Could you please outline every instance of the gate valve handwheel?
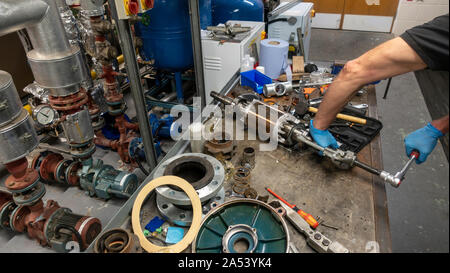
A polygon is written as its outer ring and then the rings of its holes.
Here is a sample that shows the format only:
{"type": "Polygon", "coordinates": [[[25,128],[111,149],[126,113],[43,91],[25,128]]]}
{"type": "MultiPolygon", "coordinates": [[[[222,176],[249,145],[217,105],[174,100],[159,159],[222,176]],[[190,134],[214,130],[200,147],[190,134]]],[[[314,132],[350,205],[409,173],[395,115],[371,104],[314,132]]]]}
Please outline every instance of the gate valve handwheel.
{"type": "Polygon", "coordinates": [[[127,8],[128,8],[129,13],[133,15],[137,15],[139,11],[139,3],[138,5],[137,0],[129,0],[127,8]]]}
{"type": "Polygon", "coordinates": [[[148,9],[152,9],[154,6],[154,0],[142,0],[141,2],[143,5],[143,9],[148,10],[148,9]]]}

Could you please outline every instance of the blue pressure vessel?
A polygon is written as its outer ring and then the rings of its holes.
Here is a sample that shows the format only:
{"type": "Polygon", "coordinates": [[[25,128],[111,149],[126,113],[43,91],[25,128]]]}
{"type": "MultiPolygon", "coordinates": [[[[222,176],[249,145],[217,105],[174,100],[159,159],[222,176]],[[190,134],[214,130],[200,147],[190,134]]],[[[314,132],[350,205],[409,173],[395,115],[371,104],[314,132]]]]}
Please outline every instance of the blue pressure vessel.
{"type": "Polygon", "coordinates": [[[260,22],[264,21],[264,5],[262,0],[212,0],[212,21],[213,25],[217,25],[221,23],[225,23],[229,20],[256,21],[260,22]]]}
{"type": "MultiPolygon", "coordinates": [[[[135,25],[136,35],[142,39],[143,43],[143,54],[145,59],[155,59],[155,67],[165,70],[173,72],[183,71],[193,66],[193,55],[189,11],[189,5],[187,0],[155,0],[153,9],[149,10],[142,15],[145,19],[144,22],[140,22],[135,25]]],[[[211,4],[211,0],[200,0],[200,8],[201,26],[205,28],[211,24],[212,19],[211,4]]]]}
{"type": "Polygon", "coordinates": [[[212,0],[200,0],[199,4],[200,20],[201,27],[202,29],[206,29],[208,26],[212,26],[212,0]]]}
{"type": "Polygon", "coordinates": [[[143,54],[146,59],[154,59],[156,67],[164,70],[173,71],[183,71],[193,66],[193,57],[190,27],[189,8],[187,0],[155,0],[153,9],[146,11],[144,16],[148,18],[147,23],[137,23],[135,29],[137,36],[141,37],[143,44],[143,54]]]}

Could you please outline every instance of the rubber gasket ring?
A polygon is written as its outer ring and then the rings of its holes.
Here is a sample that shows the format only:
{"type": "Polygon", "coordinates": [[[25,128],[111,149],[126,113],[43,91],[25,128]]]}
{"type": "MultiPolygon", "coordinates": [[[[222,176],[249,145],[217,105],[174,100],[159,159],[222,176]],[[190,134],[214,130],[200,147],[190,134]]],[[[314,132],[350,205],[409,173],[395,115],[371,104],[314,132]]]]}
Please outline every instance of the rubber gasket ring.
{"type": "Polygon", "coordinates": [[[149,253],[179,253],[186,249],[193,241],[200,229],[200,225],[202,220],[202,208],[200,199],[193,186],[183,179],[175,176],[162,176],[151,181],[142,188],[138,194],[134,202],[131,217],[133,230],[134,234],[138,237],[141,247],[149,253]],[[183,190],[190,199],[193,211],[192,223],[188,231],[181,241],[174,245],[168,246],[161,246],[155,245],[148,241],[143,232],[140,220],[140,213],[143,203],[150,192],[156,188],[164,185],[170,185],[177,186],[183,190]]]}

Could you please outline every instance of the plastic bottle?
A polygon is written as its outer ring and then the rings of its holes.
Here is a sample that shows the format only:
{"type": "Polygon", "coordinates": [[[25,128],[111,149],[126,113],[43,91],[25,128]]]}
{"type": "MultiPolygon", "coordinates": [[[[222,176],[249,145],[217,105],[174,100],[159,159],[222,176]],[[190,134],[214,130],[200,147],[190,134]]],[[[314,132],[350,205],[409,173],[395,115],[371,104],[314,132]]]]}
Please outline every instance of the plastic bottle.
{"type": "Polygon", "coordinates": [[[201,122],[194,122],[189,126],[190,132],[190,142],[191,152],[196,153],[201,153],[203,152],[204,144],[205,141],[202,135],[203,126],[201,122]]]}
{"type": "Polygon", "coordinates": [[[254,68],[255,58],[251,57],[249,56],[251,55],[246,54],[244,58],[241,62],[241,73],[244,72],[255,69],[254,68]]]}

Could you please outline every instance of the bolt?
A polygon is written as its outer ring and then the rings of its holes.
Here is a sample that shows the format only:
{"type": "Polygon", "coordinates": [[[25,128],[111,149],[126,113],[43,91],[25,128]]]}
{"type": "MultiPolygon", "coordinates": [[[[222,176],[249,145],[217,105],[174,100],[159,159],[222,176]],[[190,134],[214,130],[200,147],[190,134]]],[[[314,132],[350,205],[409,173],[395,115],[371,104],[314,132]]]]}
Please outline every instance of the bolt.
{"type": "Polygon", "coordinates": [[[317,233],[317,234],[314,235],[314,238],[317,240],[319,240],[323,237],[321,235],[317,233]]]}
{"type": "Polygon", "coordinates": [[[325,239],[325,241],[324,239],[322,243],[324,246],[328,246],[330,242],[329,241],[325,239]]]}

